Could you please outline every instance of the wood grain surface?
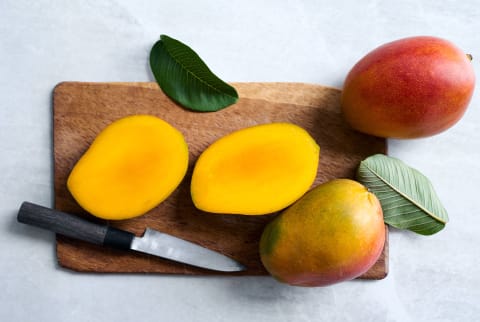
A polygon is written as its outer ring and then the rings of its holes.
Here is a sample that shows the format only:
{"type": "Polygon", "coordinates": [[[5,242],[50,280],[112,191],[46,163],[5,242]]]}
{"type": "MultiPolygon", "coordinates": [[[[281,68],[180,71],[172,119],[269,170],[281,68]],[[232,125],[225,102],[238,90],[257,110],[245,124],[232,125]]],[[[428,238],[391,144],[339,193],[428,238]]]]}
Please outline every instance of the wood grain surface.
{"type": "MultiPolygon", "coordinates": [[[[190,149],[189,171],[182,183],[167,200],[144,216],[122,221],[112,221],[107,224],[141,235],[147,226],[199,244],[232,257],[248,267],[247,271],[236,273],[221,273],[205,270],[134,252],[124,252],[89,244],[57,235],[57,257],[60,265],[73,270],[85,272],[128,273],[259,275],[267,274],[260,261],[258,250],[258,244],[263,228],[276,214],[257,216],[223,215],[204,213],[194,207],[189,194],[189,184],[194,163],[201,152],[215,140],[235,130],[258,124],[274,122],[290,122],[304,127],[321,146],[320,166],[314,186],[334,178],[353,178],[355,170],[361,160],[375,153],[386,153],[386,140],[358,133],[352,130],[343,122],[339,108],[340,90],[317,85],[298,83],[233,83],[241,96],[237,104],[215,113],[197,113],[181,108],[165,96],[155,83],[96,83],[62,82],[54,90],[53,128],[54,134],[54,173],[55,207],[59,210],[87,217],[93,221],[99,220],[84,212],[76,203],[66,188],[67,178],[73,166],[101,130],[114,120],[131,114],[148,114],[155,115],[170,123],[183,133],[190,149]]],[[[361,279],[382,279],[388,274],[388,229],[387,242],[379,260],[361,279]]]]}

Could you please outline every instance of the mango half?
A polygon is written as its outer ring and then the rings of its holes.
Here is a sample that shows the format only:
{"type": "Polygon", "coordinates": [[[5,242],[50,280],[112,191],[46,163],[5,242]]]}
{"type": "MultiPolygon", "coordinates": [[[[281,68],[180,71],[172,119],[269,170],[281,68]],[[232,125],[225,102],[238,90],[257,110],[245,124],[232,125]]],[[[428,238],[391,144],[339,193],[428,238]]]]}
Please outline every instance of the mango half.
{"type": "Polygon", "coordinates": [[[302,196],[310,187],[316,177],[319,159],[320,148],[307,131],[296,125],[288,123],[270,123],[247,128],[236,131],[219,139],[207,148],[200,156],[195,165],[191,183],[191,195],[194,203],[197,208],[206,212],[231,214],[260,215],[276,212],[290,205],[302,196]]]}
{"type": "Polygon", "coordinates": [[[75,165],[68,178],[67,187],[80,206],[93,215],[101,218],[117,220],[130,218],[142,215],[156,206],[168,197],[180,183],[185,175],[188,165],[188,147],[181,132],[166,122],[154,116],[146,115],[133,115],[115,121],[105,128],[95,139],[89,148],[75,165]]]}

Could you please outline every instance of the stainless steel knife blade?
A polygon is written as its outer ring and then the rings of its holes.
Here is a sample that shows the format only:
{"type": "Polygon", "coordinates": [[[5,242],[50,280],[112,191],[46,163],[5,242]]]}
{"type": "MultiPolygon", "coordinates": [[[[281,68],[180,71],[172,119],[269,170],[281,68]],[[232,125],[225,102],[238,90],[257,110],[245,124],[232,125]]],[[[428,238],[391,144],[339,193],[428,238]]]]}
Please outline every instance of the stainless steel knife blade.
{"type": "Polygon", "coordinates": [[[132,233],[112,227],[94,223],[73,215],[27,202],[23,202],[16,218],[20,222],[53,231],[59,234],[96,244],[108,246],[126,250],[132,250],[157,256],[167,259],[207,269],[225,272],[244,271],[246,267],[234,260],[222,254],[191,242],[148,228],[142,237],[137,237],[132,233]]]}
{"type": "Polygon", "coordinates": [[[170,235],[149,228],[148,227],[142,237],[134,237],[131,245],[131,249],[141,252],[154,255],[179,262],[195,266],[219,271],[232,272],[245,270],[245,267],[236,261],[224,255],[204,247],[170,235]]]}

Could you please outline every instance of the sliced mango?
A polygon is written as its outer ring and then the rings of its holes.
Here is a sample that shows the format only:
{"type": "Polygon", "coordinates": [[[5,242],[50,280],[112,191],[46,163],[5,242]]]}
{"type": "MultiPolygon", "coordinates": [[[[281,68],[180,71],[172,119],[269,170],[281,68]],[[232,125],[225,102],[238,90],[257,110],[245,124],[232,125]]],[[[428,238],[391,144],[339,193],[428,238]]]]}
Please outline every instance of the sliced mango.
{"type": "Polygon", "coordinates": [[[320,148],[307,131],[296,125],[288,123],[271,123],[251,127],[236,131],[216,141],[201,154],[195,165],[191,185],[191,194],[193,202],[198,209],[208,212],[215,213],[254,215],[260,215],[276,212],[288,206],[297,200],[310,188],[316,177],[319,159],[320,148]]]}
{"type": "Polygon", "coordinates": [[[102,131],[95,139],[89,148],[76,164],[70,174],[67,183],[67,187],[80,206],[93,215],[101,218],[115,220],[131,218],[145,214],[164,200],[171,194],[184,178],[188,165],[188,147],[182,134],[168,123],[154,116],[146,115],[136,115],[123,118],[113,122],[102,131]]]}

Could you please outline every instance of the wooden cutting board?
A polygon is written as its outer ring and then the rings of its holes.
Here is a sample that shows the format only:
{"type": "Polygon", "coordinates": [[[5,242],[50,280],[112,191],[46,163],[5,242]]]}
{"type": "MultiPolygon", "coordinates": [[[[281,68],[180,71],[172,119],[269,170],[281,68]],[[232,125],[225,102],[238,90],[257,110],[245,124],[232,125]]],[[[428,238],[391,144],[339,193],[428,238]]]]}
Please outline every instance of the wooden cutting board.
{"type": "MultiPolygon", "coordinates": [[[[298,83],[234,83],[241,99],[236,104],[216,113],[197,113],[181,108],[165,96],[155,83],[95,83],[65,82],[58,84],[54,90],[53,110],[55,207],[60,210],[84,216],[91,220],[98,220],[85,213],[76,203],[66,188],[67,177],[73,166],[101,130],[114,120],[132,114],[153,114],[169,122],[183,133],[190,149],[190,160],[189,169],[183,182],[168,199],[144,216],[128,220],[107,223],[113,226],[141,235],[147,226],[202,245],[236,259],[248,267],[247,271],[239,273],[224,273],[228,275],[262,275],[267,274],[260,261],[258,250],[258,244],[263,228],[276,215],[256,216],[224,215],[204,213],[194,207],[189,194],[189,185],[193,166],[200,153],[210,144],[222,136],[235,130],[258,124],[273,122],[290,122],[302,126],[312,135],[321,147],[320,163],[315,185],[336,178],[353,178],[355,170],[361,160],[375,153],[386,153],[386,140],[358,133],[346,126],[341,117],[339,107],[340,90],[317,85],[298,83]]],[[[120,251],[93,245],[57,235],[57,257],[60,265],[77,271],[114,273],[125,272],[180,274],[225,274],[196,268],[147,255],[120,251]]],[[[379,261],[361,278],[374,279],[384,278],[388,271],[388,229],[387,242],[379,261]]]]}

